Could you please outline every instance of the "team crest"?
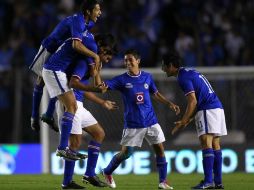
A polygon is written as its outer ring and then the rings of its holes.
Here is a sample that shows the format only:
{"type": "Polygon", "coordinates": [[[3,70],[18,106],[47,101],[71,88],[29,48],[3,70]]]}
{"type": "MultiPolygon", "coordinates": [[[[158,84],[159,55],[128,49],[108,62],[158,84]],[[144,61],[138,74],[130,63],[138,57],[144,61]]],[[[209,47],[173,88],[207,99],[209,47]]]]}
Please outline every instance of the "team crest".
{"type": "Polygon", "coordinates": [[[136,93],[136,103],[139,104],[143,104],[144,102],[144,93],[143,92],[140,92],[136,93]]]}
{"type": "Polygon", "coordinates": [[[145,83],[144,86],[145,89],[148,89],[149,87],[147,83],[145,83]]]}
{"type": "Polygon", "coordinates": [[[133,85],[130,83],[126,83],[125,86],[125,88],[133,88],[133,85]]]}

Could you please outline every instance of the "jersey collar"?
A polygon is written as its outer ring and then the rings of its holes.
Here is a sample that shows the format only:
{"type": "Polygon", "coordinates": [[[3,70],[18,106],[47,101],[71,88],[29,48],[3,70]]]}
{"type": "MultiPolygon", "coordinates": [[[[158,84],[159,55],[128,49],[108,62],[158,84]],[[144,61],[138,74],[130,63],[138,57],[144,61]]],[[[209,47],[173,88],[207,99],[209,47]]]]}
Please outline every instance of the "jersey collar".
{"type": "Polygon", "coordinates": [[[139,77],[141,75],[141,71],[140,70],[138,75],[131,75],[128,71],[127,74],[128,75],[131,77],[139,77]]]}

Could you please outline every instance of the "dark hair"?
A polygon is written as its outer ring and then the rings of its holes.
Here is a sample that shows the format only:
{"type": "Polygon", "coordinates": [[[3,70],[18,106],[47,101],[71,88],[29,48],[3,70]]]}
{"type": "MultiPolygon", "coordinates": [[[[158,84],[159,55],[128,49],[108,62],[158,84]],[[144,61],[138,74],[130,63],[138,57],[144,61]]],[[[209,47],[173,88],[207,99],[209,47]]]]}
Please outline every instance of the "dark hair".
{"type": "Polygon", "coordinates": [[[102,4],[102,0],[83,0],[81,6],[81,11],[84,15],[85,14],[87,10],[92,11],[94,8],[96,4],[102,4]]]}
{"type": "Polygon", "coordinates": [[[170,51],[170,52],[164,55],[163,54],[162,64],[168,66],[171,64],[176,68],[179,68],[181,64],[181,59],[178,53],[174,51],[170,51]]]}
{"type": "Polygon", "coordinates": [[[137,59],[141,59],[141,55],[140,54],[137,50],[133,49],[127,49],[124,53],[124,55],[131,54],[132,55],[137,59]]]}
{"type": "Polygon", "coordinates": [[[108,48],[106,54],[110,54],[114,55],[117,54],[117,44],[115,39],[113,35],[111,34],[96,34],[98,35],[94,35],[96,36],[94,37],[97,44],[99,48],[102,47],[106,47],[108,48]]]}

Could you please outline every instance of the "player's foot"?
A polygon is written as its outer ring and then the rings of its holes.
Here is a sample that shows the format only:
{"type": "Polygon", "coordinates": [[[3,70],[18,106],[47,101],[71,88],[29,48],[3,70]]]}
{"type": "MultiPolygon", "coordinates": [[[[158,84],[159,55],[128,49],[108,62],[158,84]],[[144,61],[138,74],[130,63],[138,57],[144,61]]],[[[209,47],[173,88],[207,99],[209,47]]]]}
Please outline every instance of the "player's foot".
{"type": "Polygon", "coordinates": [[[87,159],[88,157],[88,155],[79,153],[80,152],[76,152],[76,155],[81,159],[87,159]]]}
{"type": "Polygon", "coordinates": [[[62,185],[62,189],[86,189],[86,188],[77,184],[73,181],[72,181],[67,185],[62,185]]]}
{"type": "Polygon", "coordinates": [[[32,130],[36,131],[40,131],[40,123],[39,119],[33,118],[31,116],[31,126],[32,130]]]}
{"type": "Polygon", "coordinates": [[[215,184],[214,189],[224,189],[224,188],[223,184],[215,184]]]}
{"type": "Polygon", "coordinates": [[[159,183],[158,189],[172,189],[174,188],[170,186],[167,182],[168,181],[164,181],[164,182],[159,183]]]}
{"type": "Polygon", "coordinates": [[[116,185],[114,180],[112,176],[113,175],[106,175],[104,172],[104,170],[102,170],[102,174],[104,177],[106,184],[111,188],[116,188],[116,185]]]}
{"type": "Polygon", "coordinates": [[[94,177],[84,175],[82,179],[83,183],[88,183],[94,186],[99,187],[107,187],[107,184],[100,180],[98,176],[94,175],[96,176],[92,176],[94,177]]]}
{"type": "Polygon", "coordinates": [[[209,183],[205,182],[202,180],[199,184],[191,188],[194,189],[214,189],[214,187],[213,183],[209,183]]]}
{"type": "Polygon", "coordinates": [[[58,133],[59,132],[59,128],[55,125],[55,122],[53,117],[49,117],[44,113],[43,115],[42,113],[41,120],[46,123],[47,123],[49,127],[53,130],[58,133]]]}
{"type": "Polygon", "coordinates": [[[57,149],[56,151],[56,155],[60,157],[62,157],[66,160],[74,161],[79,160],[82,158],[78,157],[76,152],[69,149],[69,147],[67,147],[63,150],[57,149]]]}

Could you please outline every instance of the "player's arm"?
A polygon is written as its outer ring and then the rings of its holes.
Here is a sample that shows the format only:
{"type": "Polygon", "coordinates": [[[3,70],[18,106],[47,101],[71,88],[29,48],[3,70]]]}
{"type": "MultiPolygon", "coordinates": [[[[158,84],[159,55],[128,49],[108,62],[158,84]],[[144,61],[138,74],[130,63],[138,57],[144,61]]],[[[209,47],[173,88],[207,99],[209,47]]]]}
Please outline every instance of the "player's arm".
{"type": "Polygon", "coordinates": [[[191,117],[194,115],[197,105],[197,101],[196,97],[195,92],[191,92],[193,93],[190,93],[186,96],[188,104],[187,105],[186,111],[185,112],[181,120],[176,122],[175,121],[175,126],[171,133],[173,134],[181,128],[185,127],[191,122],[193,118],[191,117]]]}
{"type": "Polygon", "coordinates": [[[157,99],[157,101],[162,103],[168,106],[171,110],[175,111],[175,112],[177,116],[180,112],[180,110],[179,106],[168,100],[159,92],[157,91],[158,92],[154,93],[154,96],[153,96],[156,101],[157,99]]]}
{"type": "Polygon", "coordinates": [[[76,88],[75,89],[84,91],[93,92],[105,93],[107,90],[107,88],[103,86],[98,87],[96,86],[83,84],[77,76],[72,76],[69,82],[69,86],[72,88],[76,88]]]}
{"type": "Polygon", "coordinates": [[[110,110],[118,109],[118,107],[115,102],[114,102],[107,100],[102,99],[95,95],[94,93],[90,92],[85,92],[84,94],[85,98],[100,105],[105,108],[105,109],[110,110]]]}

